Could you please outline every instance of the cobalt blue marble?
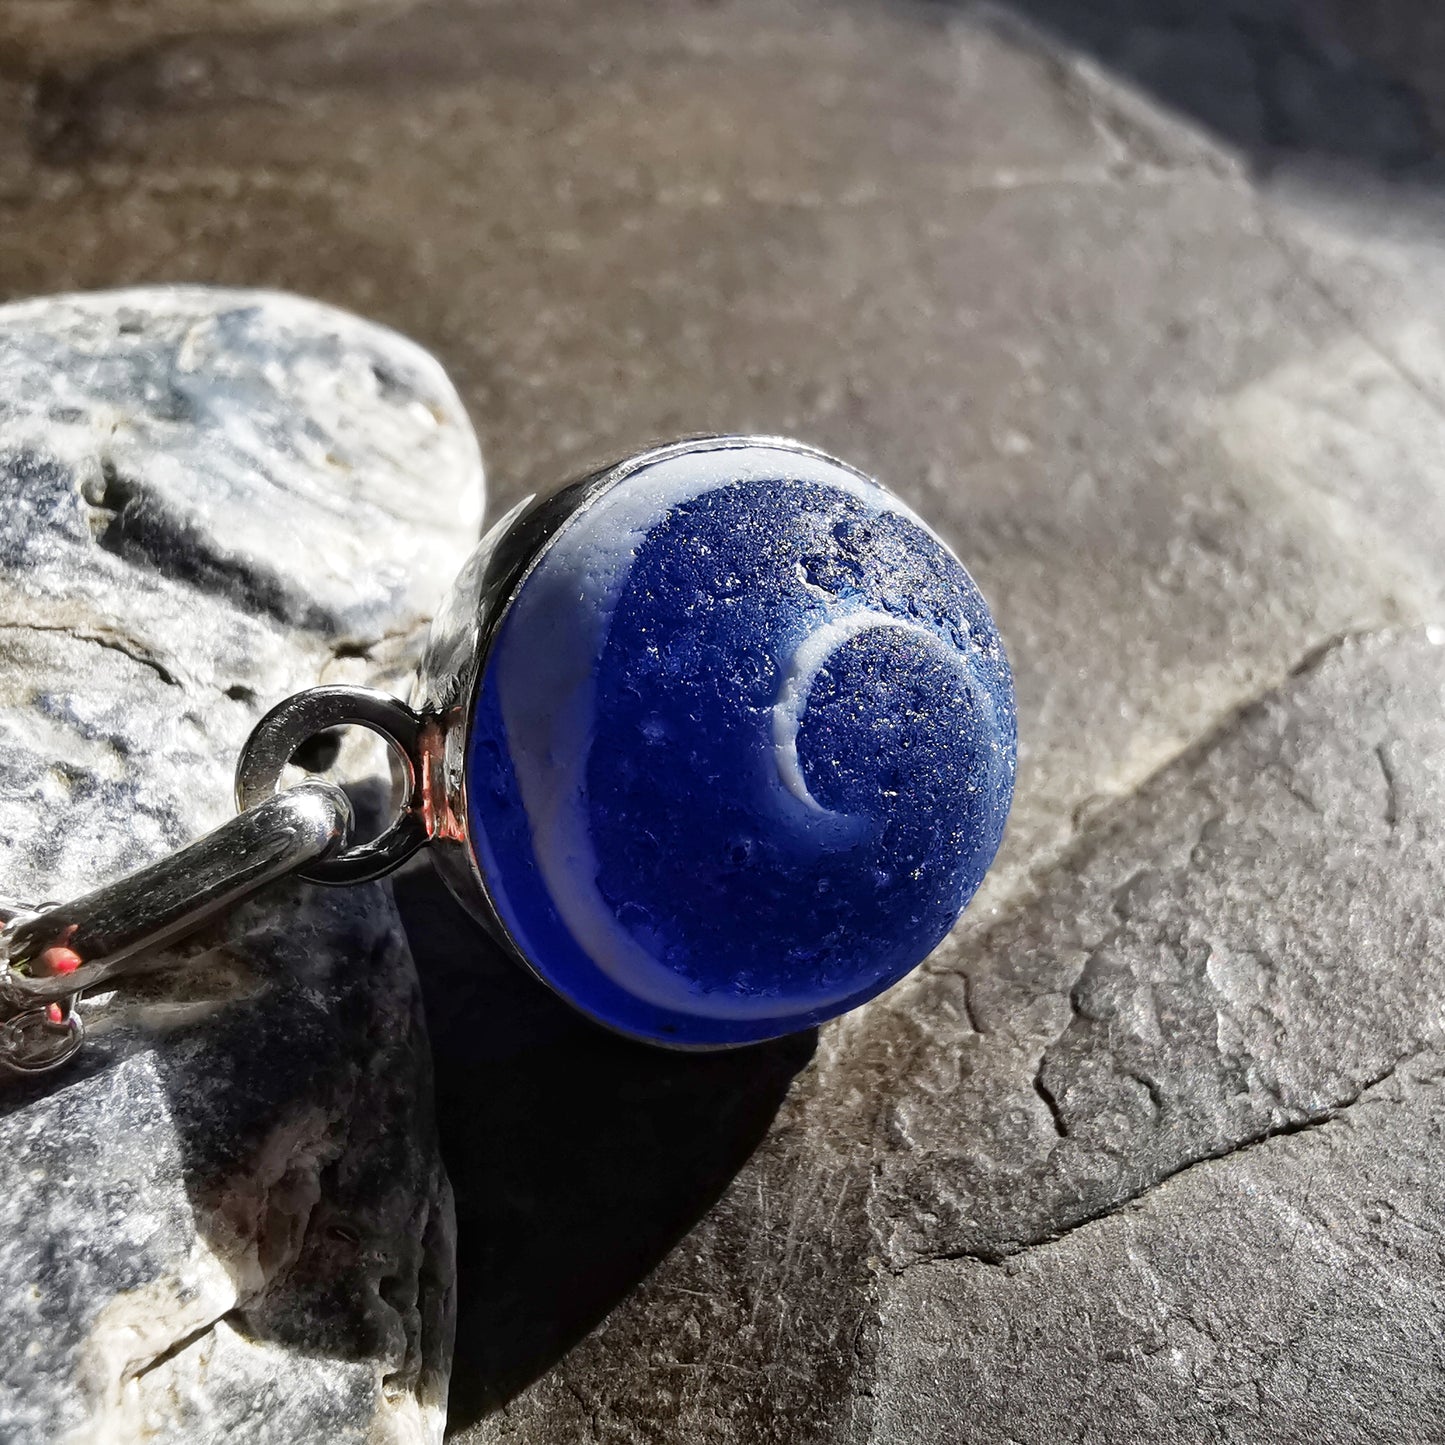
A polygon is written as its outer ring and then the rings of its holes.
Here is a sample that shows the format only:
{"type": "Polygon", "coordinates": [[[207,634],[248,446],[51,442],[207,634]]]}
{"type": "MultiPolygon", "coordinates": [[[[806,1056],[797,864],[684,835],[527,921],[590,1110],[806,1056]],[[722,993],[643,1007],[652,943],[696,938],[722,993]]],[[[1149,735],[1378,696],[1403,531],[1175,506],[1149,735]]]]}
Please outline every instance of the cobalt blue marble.
{"type": "Polygon", "coordinates": [[[634,1036],[686,1046],[737,1044],[793,1031],[851,1009],[902,977],[942,940],[980,883],[998,848],[1012,795],[1016,755],[1013,681],[992,617],[971,578],[943,543],[883,488],[838,463],[787,443],[709,441],[661,451],[624,467],[547,545],[511,600],[483,669],[468,746],[468,802],[473,845],[492,904],[519,951],[552,987],[598,1021],[634,1036]]]}

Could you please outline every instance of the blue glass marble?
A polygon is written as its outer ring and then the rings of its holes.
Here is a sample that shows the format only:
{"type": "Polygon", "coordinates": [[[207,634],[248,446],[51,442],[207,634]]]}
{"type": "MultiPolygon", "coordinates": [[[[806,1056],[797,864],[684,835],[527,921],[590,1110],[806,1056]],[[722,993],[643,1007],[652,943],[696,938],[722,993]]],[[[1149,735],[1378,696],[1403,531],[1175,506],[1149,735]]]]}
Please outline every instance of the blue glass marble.
{"type": "Polygon", "coordinates": [[[559,993],[601,1023],[633,1036],[686,1047],[738,1044],[791,1032],[851,1009],[897,981],[939,944],[979,885],[999,846],[1015,783],[1016,731],[1012,678],[991,613],[963,566],[926,526],[883,488],[838,462],[783,444],[702,442],[657,453],[623,469],[553,536],[522,581],[497,629],[477,693],[467,756],[469,826],[480,870],[495,911],[524,959],[559,993]]]}

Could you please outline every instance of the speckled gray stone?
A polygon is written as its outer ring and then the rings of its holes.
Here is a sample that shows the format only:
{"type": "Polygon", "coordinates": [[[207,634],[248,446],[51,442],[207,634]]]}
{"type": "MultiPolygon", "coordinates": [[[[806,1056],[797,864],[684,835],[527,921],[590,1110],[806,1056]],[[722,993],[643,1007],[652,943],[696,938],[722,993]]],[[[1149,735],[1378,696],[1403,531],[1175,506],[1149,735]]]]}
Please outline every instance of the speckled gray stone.
{"type": "Polygon", "coordinates": [[[1442,1057],[1426,1053],[1362,1094],[1351,1107],[1201,1167],[1184,1170],[1128,1208],[997,1267],[970,1258],[921,1264],[889,1284],[884,1301],[873,1439],[908,1445],[957,1440],[945,1421],[967,1420],[972,1445],[1011,1445],[1015,1442],[1211,1441],[1303,1445],[1322,1439],[1360,1445],[1422,1445],[1439,1439],[1445,1404],[1441,1319],[1445,1307],[1445,1193],[1442,1189],[1442,1057]]]}
{"type": "MultiPolygon", "coordinates": [[[[65,896],[166,852],[228,816],[235,752],[258,713],[292,689],[400,666],[477,527],[482,478],[474,436],[440,367],[398,336],[316,304],[267,293],[159,289],[29,302],[0,310],[0,881],[13,899],[65,896]]],[[[419,1441],[439,1439],[450,1355],[453,1227],[432,1115],[430,1063],[411,958],[383,886],[330,891],[292,884],[252,903],[147,978],[86,1003],[91,1044],[66,1073],[0,1095],[0,1148],[9,1166],[0,1222],[0,1435],[7,1441],[419,1441]]]]}

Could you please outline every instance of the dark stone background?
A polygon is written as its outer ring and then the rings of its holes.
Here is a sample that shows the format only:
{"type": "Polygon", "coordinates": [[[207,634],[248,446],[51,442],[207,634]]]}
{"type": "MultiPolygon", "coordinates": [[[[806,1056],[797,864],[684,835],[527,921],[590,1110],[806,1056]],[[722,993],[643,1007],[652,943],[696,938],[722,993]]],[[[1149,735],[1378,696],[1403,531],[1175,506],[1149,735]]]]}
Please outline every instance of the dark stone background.
{"type": "Polygon", "coordinates": [[[451,1416],[467,1442],[924,1442],[1445,1440],[1445,1244],[1441,1232],[1442,933],[1445,470],[1445,207],[1440,184],[1445,20],[1430,0],[1019,0],[986,6],[905,0],[155,0],[10,0],[0,11],[0,294],[183,279],[287,286],[380,317],[434,348],[456,376],[491,460],[496,505],[658,436],[705,429],[790,431],[874,470],[940,523],[993,601],[1019,675],[1023,771],[1012,831],[992,885],[921,977],[823,1035],[735,1055],[677,1060],[598,1036],[491,958],[422,874],[400,883],[429,994],[444,1141],[458,1199],[461,1312],[451,1416]]]}

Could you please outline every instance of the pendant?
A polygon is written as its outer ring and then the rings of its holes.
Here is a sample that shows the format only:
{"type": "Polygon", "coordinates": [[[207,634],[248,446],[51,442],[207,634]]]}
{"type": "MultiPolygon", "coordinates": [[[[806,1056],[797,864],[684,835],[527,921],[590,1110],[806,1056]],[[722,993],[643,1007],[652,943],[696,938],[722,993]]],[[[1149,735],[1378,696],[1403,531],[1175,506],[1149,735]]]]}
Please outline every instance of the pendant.
{"type": "Polygon", "coordinates": [[[124,974],[130,961],[182,936],[245,896],[284,876],[337,886],[380,878],[425,847],[459,899],[498,944],[567,1002],[606,1028],[658,1045],[696,1049],[741,1045],[806,1028],[858,1006],[903,977],[939,945],[979,886],[999,847],[1015,784],[1016,730],[1012,677],[992,616],[961,562],[925,523],[877,482],[810,447],[772,438],[710,437],[651,450],[514,509],[483,538],[436,619],[410,703],[355,686],[314,687],[280,703],[256,725],[236,768],[237,817],[186,849],[71,902],[0,911],[0,1067],[28,1076],[61,1066],[84,1042],[80,994],[124,974]],[[372,729],[389,743],[402,774],[401,805],[379,837],[352,844],[350,803],[339,787],[316,779],[279,791],[288,762],[315,735],[349,723],[372,729]]]}

